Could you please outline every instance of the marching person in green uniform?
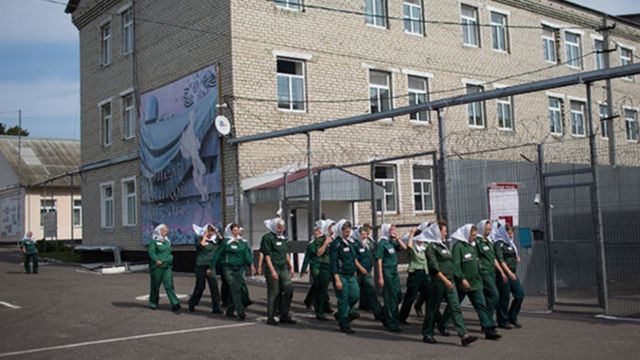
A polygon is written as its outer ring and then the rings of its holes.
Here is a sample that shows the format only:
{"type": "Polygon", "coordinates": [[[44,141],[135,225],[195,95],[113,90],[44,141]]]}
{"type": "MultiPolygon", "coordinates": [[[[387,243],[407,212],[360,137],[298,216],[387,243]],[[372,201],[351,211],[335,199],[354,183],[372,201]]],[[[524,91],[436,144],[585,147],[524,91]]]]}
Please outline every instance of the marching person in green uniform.
{"type": "Polygon", "coordinates": [[[208,283],[211,296],[211,304],[212,308],[211,312],[215,314],[221,314],[220,305],[220,299],[216,276],[215,268],[210,268],[215,253],[219,246],[220,240],[216,230],[214,226],[210,224],[206,224],[203,228],[193,224],[195,234],[196,258],[196,266],[195,270],[196,282],[193,292],[189,300],[189,311],[194,312],[196,307],[199,303],[207,283],[208,283]]]}
{"type": "Polygon", "coordinates": [[[477,337],[468,335],[465,326],[460,307],[457,291],[453,282],[454,278],[454,272],[453,259],[450,251],[443,242],[443,238],[447,237],[447,231],[446,222],[440,221],[431,225],[426,231],[421,234],[429,244],[427,247],[427,256],[428,268],[431,278],[431,287],[427,304],[427,314],[424,321],[422,330],[423,338],[423,342],[434,344],[438,342],[433,338],[438,309],[443,299],[448,303],[450,311],[450,315],[453,319],[457,334],[461,339],[462,346],[466,346],[479,339],[477,337]]]}
{"type": "MultiPolygon", "coordinates": [[[[482,279],[480,275],[480,261],[477,249],[479,245],[476,243],[477,229],[475,225],[471,224],[466,224],[455,231],[451,237],[452,241],[451,252],[453,257],[454,271],[454,277],[456,281],[459,303],[462,303],[465,296],[469,298],[479,318],[482,330],[485,334],[485,338],[491,340],[496,340],[501,337],[496,331],[497,325],[488,311],[483,291],[482,279]]],[[[445,325],[451,312],[451,304],[449,304],[444,316],[443,322],[445,325]]]]}
{"type": "Polygon", "coordinates": [[[38,274],[38,261],[36,243],[33,237],[33,233],[29,230],[19,244],[20,249],[24,255],[24,266],[26,274],[38,274]],[[31,263],[34,265],[31,267],[31,263]]]}
{"type": "Polygon", "coordinates": [[[338,310],[334,315],[339,324],[341,331],[348,334],[354,334],[355,332],[350,325],[350,321],[359,317],[359,314],[355,311],[354,306],[358,302],[360,293],[356,275],[357,265],[355,241],[350,241],[351,229],[351,224],[343,218],[335,227],[336,236],[331,244],[330,257],[330,268],[338,301],[338,310]]]}
{"type": "Polygon", "coordinates": [[[318,274],[319,264],[319,259],[312,250],[312,244],[322,238],[321,221],[318,221],[312,232],[312,238],[309,242],[305,251],[303,263],[300,270],[301,276],[305,276],[309,274],[310,287],[303,302],[308,310],[313,306],[313,305],[317,290],[315,278],[318,274]]]}
{"type": "Polygon", "coordinates": [[[502,281],[503,284],[509,280],[502,269],[496,258],[493,244],[491,240],[492,228],[491,222],[487,220],[483,220],[478,225],[478,235],[476,240],[478,253],[480,260],[480,275],[482,279],[483,291],[489,316],[493,319],[495,315],[496,308],[499,301],[499,292],[497,286],[497,281],[502,281]]]}
{"type": "MultiPolygon", "coordinates": [[[[419,225],[417,229],[409,234],[407,246],[409,250],[409,260],[407,284],[407,289],[404,296],[399,316],[399,320],[401,324],[407,324],[407,320],[412,306],[418,294],[422,293],[423,298],[427,296],[430,285],[430,278],[428,275],[428,268],[426,254],[426,243],[423,237],[418,236],[429,227],[430,223],[424,222],[419,225]]],[[[423,305],[419,305],[419,309],[423,305]]]]}
{"type": "Polygon", "coordinates": [[[323,321],[327,320],[325,314],[332,312],[329,302],[328,287],[331,281],[330,258],[330,252],[329,248],[333,239],[332,227],[334,223],[330,220],[318,220],[316,228],[314,231],[315,240],[309,245],[308,249],[311,259],[311,267],[313,278],[310,292],[312,296],[311,299],[317,319],[323,321]]]}
{"type": "Polygon", "coordinates": [[[169,230],[168,226],[164,224],[160,224],[153,230],[152,239],[148,247],[148,252],[150,260],[150,292],[148,306],[154,310],[158,308],[159,294],[160,284],[164,286],[166,294],[170,302],[172,311],[177,312],[181,309],[180,301],[177,297],[174,290],[172,269],[173,267],[173,258],[170,240],[168,238],[169,230]]]}
{"type": "Polygon", "coordinates": [[[392,224],[382,224],[381,229],[382,235],[378,242],[375,255],[377,260],[378,284],[383,291],[384,307],[383,305],[384,319],[384,325],[386,329],[392,332],[400,332],[400,323],[398,311],[398,305],[402,298],[400,280],[397,268],[398,266],[397,252],[400,250],[406,250],[407,248],[403,241],[398,238],[396,226],[392,224]]]}
{"type": "Polygon", "coordinates": [[[375,259],[371,245],[374,241],[370,237],[371,227],[366,224],[354,230],[352,237],[356,242],[357,253],[356,254],[357,261],[356,265],[358,269],[358,283],[360,290],[360,309],[363,309],[363,303],[365,309],[370,309],[376,319],[384,322],[385,316],[382,306],[379,301],[376,291],[374,283],[372,270],[375,270],[374,263],[375,259]]]}
{"type": "Polygon", "coordinates": [[[246,289],[244,277],[247,267],[250,267],[250,274],[254,273],[253,259],[250,247],[240,236],[240,227],[236,224],[229,224],[225,233],[225,241],[215,253],[210,269],[212,272],[217,264],[222,264],[223,276],[229,285],[230,299],[226,312],[226,316],[233,317],[235,312],[237,316],[240,320],[245,320],[246,316],[245,311],[245,304],[243,300],[243,288],[246,289]]]}
{"type": "Polygon", "coordinates": [[[271,325],[286,324],[296,324],[296,321],[291,318],[289,314],[290,307],[293,295],[293,286],[291,282],[291,278],[294,274],[294,268],[290,257],[287,238],[284,236],[285,224],[284,220],[280,218],[273,218],[275,219],[265,220],[264,224],[270,232],[266,233],[262,238],[260,248],[260,252],[264,255],[264,259],[267,269],[265,276],[267,284],[268,310],[268,317],[267,324],[271,325]],[[275,320],[276,305],[276,300],[280,295],[279,308],[279,322],[275,320]]]}
{"type": "Polygon", "coordinates": [[[505,284],[500,277],[496,279],[500,295],[500,298],[497,310],[497,318],[498,326],[502,328],[510,329],[512,325],[517,328],[523,327],[518,321],[518,316],[525,296],[523,288],[519,278],[516,274],[517,270],[517,265],[520,260],[517,248],[513,241],[513,228],[509,223],[498,228],[494,235],[494,246],[497,260],[501,265],[509,280],[505,284]],[[510,294],[513,298],[509,307],[510,294]]]}

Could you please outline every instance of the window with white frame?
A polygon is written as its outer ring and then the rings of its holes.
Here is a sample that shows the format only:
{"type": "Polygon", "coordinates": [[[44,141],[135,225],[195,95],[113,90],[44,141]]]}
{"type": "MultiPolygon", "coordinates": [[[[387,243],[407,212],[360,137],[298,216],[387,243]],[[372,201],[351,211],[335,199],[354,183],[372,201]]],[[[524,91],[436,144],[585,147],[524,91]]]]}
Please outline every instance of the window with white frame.
{"type": "Polygon", "coordinates": [[[130,139],[134,137],[135,133],[136,110],[135,107],[135,98],[133,93],[129,93],[122,97],[123,112],[124,128],[124,139],[130,139]]]}
{"type": "Polygon", "coordinates": [[[604,69],[604,56],[605,58],[604,49],[604,44],[603,40],[595,39],[594,38],[594,42],[595,60],[595,70],[599,70],[604,69]]]}
{"type": "Polygon", "coordinates": [[[278,103],[278,108],[283,110],[298,111],[305,111],[305,75],[304,71],[305,64],[303,60],[283,59],[279,58],[277,61],[277,81],[278,103]]]}
{"type": "Polygon", "coordinates": [[[478,21],[478,12],[477,8],[469,5],[461,4],[461,20],[463,36],[464,45],[479,47],[480,45],[480,39],[478,21]]]}
{"type": "Polygon", "coordinates": [[[579,34],[569,32],[565,32],[565,50],[566,64],[571,67],[578,68],[582,68],[582,62],[581,35],[579,34]]]}
{"type": "Polygon", "coordinates": [[[40,226],[44,228],[44,224],[45,218],[47,213],[55,213],[56,211],[56,200],[54,199],[41,199],[40,202],[41,203],[40,210],[40,226]]]}
{"type": "Polygon", "coordinates": [[[106,102],[100,106],[100,113],[102,126],[102,146],[110,146],[112,143],[112,130],[113,126],[112,121],[112,115],[111,102],[106,102]]]}
{"type": "MultiPolygon", "coordinates": [[[[633,52],[631,49],[623,48],[625,47],[620,47],[620,65],[622,66],[629,65],[633,63],[633,52]]],[[[629,76],[627,76],[623,78],[623,79],[631,81],[634,79],[633,75],[629,76]]]]}
{"type": "MultiPolygon", "coordinates": [[[[485,128],[485,121],[484,102],[474,102],[467,105],[468,126],[476,128],[485,128]]],[[[483,92],[484,90],[483,86],[479,85],[466,84],[466,90],[467,94],[471,94],[483,92]]]]}
{"type": "Polygon", "coordinates": [[[387,11],[387,0],[365,0],[365,15],[366,23],[373,26],[383,27],[386,28],[387,26],[387,17],[386,13],[387,11]]]}
{"type": "Polygon", "coordinates": [[[542,28],[542,36],[544,56],[544,60],[548,62],[554,63],[558,63],[557,49],[558,39],[558,30],[549,26],[543,25],[542,28]]]}
{"type": "Polygon", "coordinates": [[[586,136],[585,107],[585,103],[581,101],[570,100],[571,125],[571,129],[572,135],[577,136],[586,136]]]}
{"type": "Polygon", "coordinates": [[[423,19],[422,4],[422,0],[404,0],[403,5],[403,15],[404,31],[408,33],[423,35],[423,19]]]}
{"type": "Polygon", "coordinates": [[[633,109],[624,109],[625,124],[626,130],[626,137],[628,141],[638,142],[638,114],[637,110],[633,109]]]}
{"type": "MultiPolygon", "coordinates": [[[[408,85],[409,105],[415,105],[425,103],[428,101],[428,82],[427,78],[420,77],[416,76],[408,76],[408,85]]],[[[427,122],[430,120],[428,110],[412,113],[410,115],[410,120],[423,122],[427,122]]]]}
{"type": "Polygon", "coordinates": [[[274,0],[275,3],[277,7],[290,10],[298,11],[302,10],[302,1],[304,0],[274,0]]]}
{"type": "Polygon", "coordinates": [[[602,120],[609,117],[608,112],[608,108],[607,104],[599,104],[598,111],[599,109],[600,124],[601,134],[602,138],[607,139],[609,138],[608,133],[609,135],[609,124],[610,120],[602,120]]]}
{"type": "Polygon", "coordinates": [[[108,22],[101,26],[101,53],[102,51],[101,58],[101,64],[104,66],[111,64],[111,57],[112,37],[111,26],[110,22],[108,22]]]}
{"type": "Polygon", "coordinates": [[[136,197],[136,183],[135,178],[131,178],[122,180],[122,222],[123,226],[131,226],[137,224],[136,197]]]}
{"type": "Polygon", "coordinates": [[[513,130],[514,128],[513,110],[512,105],[512,97],[503,97],[497,99],[497,107],[498,127],[503,130],[513,130]]]}
{"type": "Polygon", "coordinates": [[[492,33],[492,46],[494,50],[504,52],[509,52],[509,37],[507,21],[507,15],[497,12],[492,11],[490,14],[490,18],[492,33]]]}
{"type": "Polygon", "coordinates": [[[134,24],[133,9],[134,8],[130,7],[125,10],[121,12],[122,36],[122,53],[126,55],[133,52],[134,38],[134,24]]]}
{"type": "Polygon", "coordinates": [[[433,197],[433,183],[432,168],[428,166],[414,165],[413,168],[413,184],[414,210],[417,212],[432,211],[434,210],[433,197]]]}
{"type": "Polygon", "coordinates": [[[73,202],[73,226],[76,227],[81,227],[82,225],[82,209],[81,200],[79,199],[74,199],[73,202]]]}
{"type": "Polygon", "coordinates": [[[101,221],[101,228],[114,228],[114,187],[113,183],[100,184],[100,199],[101,221]]]}
{"type": "Polygon", "coordinates": [[[563,101],[561,98],[553,97],[548,98],[549,103],[548,106],[550,126],[550,130],[551,134],[558,135],[563,135],[563,101]]]}
{"type": "Polygon", "coordinates": [[[390,82],[391,75],[387,72],[370,70],[369,75],[369,83],[370,105],[371,113],[375,113],[390,110],[391,108],[391,91],[390,82]]]}
{"type": "Polygon", "coordinates": [[[395,166],[391,165],[381,165],[379,166],[375,166],[374,176],[374,180],[376,184],[384,188],[384,195],[383,199],[376,199],[376,207],[378,211],[391,212],[397,212],[397,196],[396,175],[395,166]]]}

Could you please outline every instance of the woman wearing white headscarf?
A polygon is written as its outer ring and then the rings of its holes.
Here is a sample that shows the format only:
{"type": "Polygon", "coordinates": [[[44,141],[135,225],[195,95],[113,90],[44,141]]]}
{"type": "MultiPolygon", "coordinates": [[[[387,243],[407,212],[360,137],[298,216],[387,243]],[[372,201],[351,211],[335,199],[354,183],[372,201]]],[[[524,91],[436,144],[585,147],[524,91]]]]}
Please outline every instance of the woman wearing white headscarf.
{"type": "Polygon", "coordinates": [[[497,286],[500,294],[500,298],[497,310],[497,318],[498,326],[502,328],[510,329],[512,325],[519,329],[523,326],[518,322],[518,316],[525,296],[523,288],[519,278],[516,274],[517,270],[517,265],[519,257],[517,248],[513,241],[513,227],[508,224],[499,226],[494,236],[494,246],[497,259],[506,275],[507,273],[508,280],[505,284],[500,277],[496,279],[497,286]],[[509,307],[510,294],[513,298],[509,307]]]}
{"type": "Polygon", "coordinates": [[[358,280],[358,285],[360,289],[360,310],[369,310],[373,313],[376,320],[385,321],[384,312],[377,296],[373,278],[374,262],[374,249],[372,245],[374,242],[370,235],[371,230],[370,225],[366,224],[359,227],[353,231],[352,237],[356,244],[357,250],[356,255],[358,272],[357,276],[358,280]]]}
{"type": "Polygon", "coordinates": [[[331,272],[333,276],[335,290],[338,301],[338,310],[335,315],[335,317],[339,324],[341,331],[348,334],[356,333],[350,326],[350,321],[358,318],[359,314],[355,311],[354,306],[358,302],[360,293],[356,275],[357,268],[356,263],[357,262],[355,241],[350,241],[351,229],[351,224],[343,218],[335,227],[335,240],[332,241],[330,252],[331,272]]]}
{"type": "Polygon", "coordinates": [[[492,320],[495,316],[495,312],[499,299],[499,293],[496,282],[501,280],[504,284],[508,280],[496,258],[495,251],[491,238],[492,228],[491,222],[487,220],[483,220],[477,225],[478,231],[478,235],[476,240],[478,253],[480,260],[480,275],[482,279],[483,289],[487,307],[487,311],[492,320]]]}
{"type": "Polygon", "coordinates": [[[148,306],[154,310],[158,308],[159,294],[160,285],[163,285],[168,298],[170,302],[172,311],[176,312],[180,310],[180,301],[177,297],[174,290],[172,269],[173,265],[173,257],[171,247],[171,243],[167,236],[169,232],[168,226],[164,224],[160,224],[153,230],[152,239],[149,244],[148,249],[150,273],[150,292],[148,306]]]}
{"type": "MultiPolygon", "coordinates": [[[[427,258],[429,271],[431,278],[431,288],[429,292],[428,308],[422,330],[423,338],[423,342],[434,344],[438,343],[433,337],[435,324],[437,320],[437,312],[443,299],[447,302],[450,313],[458,335],[461,339],[462,346],[465,346],[477,340],[477,337],[468,335],[465,326],[464,320],[462,316],[457,292],[453,282],[454,278],[454,272],[453,259],[451,253],[443,241],[447,234],[447,225],[445,221],[440,221],[432,225],[423,233],[425,239],[428,243],[427,250],[427,258]]],[[[449,335],[445,331],[444,336],[449,335]]]]}
{"type": "Polygon", "coordinates": [[[196,253],[196,265],[195,269],[196,283],[192,294],[189,300],[189,311],[193,312],[199,303],[207,283],[209,287],[211,298],[211,312],[215,314],[221,314],[220,305],[220,297],[216,277],[216,272],[215,267],[212,267],[213,258],[221,243],[214,225],[208,224],[201,227],[193,224],[196,253]]]}
{"type": "MultiPolygon", "coordinates": [[[[476,226],[472,224],[466,224],[455,231],[452,237],[452,246],[451,250],[453,258],[454,272],[454,276],[457,288],[459,303],[462,303],[465,296],[469,298],[477,314],[486,339],[492,340],[496,340],[501,337],[496,331],[497,326],[493,318],[488,312],[483,291],[482,279],[480,275],[480,261],[477,249],[478,245],[476,244],[477,230],[476,226]]],[[[443,318],[443,324],[446,324],[451,314],[451,305],[449,305],[443,318]]]]}
{"type": "MultiPolygon", "coordinates": [[[[428,275],[428,268],[426,254],[426,242],[422,232],[426,230],[430,224],[426,222],[419,224],[418,228],[413,230],[409,233],[407,247],[409,250],[409,263],[408,270],[407,287],[399,314],[399,319],[402,324],[407,324],[407,320],[412,306],[420,292],[422,298],[425,299],[430,285],[430,278],[428,275]]],[[[416,311],[421,310],[422,304],[416,304],[416,311]]]]}
{"type": "Polygon", "coordinates": [[[28,275],[33,272],[33,274],[38,274],[38,260],[36,242],[33,238],[33,233],[30,231],[28,231],[20,242],[19,247],[24,255],[24,265],[25,271],[28,275]],[[29,266],[31,261],[34,267],[29,266]]]}
{"type": "Polygon", "coordinates": [[[333,239],[331,230],[332,220],[318,220],[314,228],[313,239],[307,249],[303,266],[303,272],[306,268],[305,263],[310,264],[311,270],[311,286],[304,302],[308,309],[313,305],[316,317],[316,319],[323,321],[328,320],[325,315],[327,313],[332,313],[328,292],[328,287],[331,280],[329,247],[333,239]]]}
{"type": "Polygon", "coordinates": [[[398,264],[397,253],[401,250],[406,250],[406,246],[402,240],[397,236],[397,230],[395,225],[391,224],[382,224],[381,229],[382,235],[378,242],[375,255],[378,266],[378,284],[383,291],[384,304],[383,308],[384,314],[384,325],[387,330],[393,332],[400,332],[400,321],[398,311],[398,305],[402,299],[402,295],[399,275],[397,269],[398,264]]]}
{"type": "Polygon", "coordinates": [[[271,325],[284,324],[296,324],[296,321],[291,318],[289,314],[290,306],[293,295],[293,287],[291,280],[294,274],[294,268],[289,253],[288,241],[284,234],[285,226],[284,220],[280,218],[269,219],[263,222],[269,231],[261,237],[260,252],[264,255],[264,259],[268,271],[264,272],[267,284],[268,316],[267,324],[271,325]],[[279,321],[275,321],[276,305],[279,305],[279,321]],[[279,297],[280,301],[276,301],[279,297]]]}

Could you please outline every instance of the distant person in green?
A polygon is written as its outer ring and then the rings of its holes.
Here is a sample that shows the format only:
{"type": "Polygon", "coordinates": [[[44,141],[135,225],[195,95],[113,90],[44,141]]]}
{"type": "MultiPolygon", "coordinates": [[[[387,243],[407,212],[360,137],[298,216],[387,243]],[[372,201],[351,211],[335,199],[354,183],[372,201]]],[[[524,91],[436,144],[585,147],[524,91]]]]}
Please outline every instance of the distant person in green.
{"type": "Polygon", "coordinates": [[[323,321],[328,320],[324,314],[332,312],[329,302],[328,287],[331,281],[330,262],[329,247],[332,241],[332,236],[331,227],[333,223],[331,220],[318,220],[314,229],[314,238],[307,249],[303,266],[303,272],[306,271],[306,264],[309,264],[311,268],[311,287],[304,304],[309,308],[313,304],[317,320],[323,321]]]}
{"type": "Polygon", "coordinates": [[[431,277],[431,287],[429,294],[426,317],[422,327],[423,342],[431,344],[436,344],[438,343],[433,336],[435,324],[437,320],[437,312],[443,299],[447,302],[458,336],[460,337],[462,346],[466,346],[479,339],[477,337],[468,335],[461,312],[458,296],[454,282],[454,271],[453,258],[450,251],[442,240],[447,236],[447,224],[442,219],[436,223],[431,225],[426,231],[421,234],[428,243],[427,250],[427,258],[429,273],[431,277]]]}
{"type": "Polygon", "coordinates": [[[375,241],[370,237],[371,229],[367,223],[354,230],[352,236],[357,245],[357,250],[358,283],[360,290],[360,309],[370,309],[374,315],[375,319],[381,321],[385,324],[385,314],[378,298],[373,278],[375,269],[375,256],[374,258],[375,241]]]}
{"type": "Polygon", "coordinates": [[[499,293],[497,283],[501,281],[504,284],[509,280],[496,258],[495,251],[492,240],[492,226],[491,222],[487,220],[483,220],[477,226],[478,230],[478,234],[476,242],[480,261],[480,273],[483,285],[483,292],[485,297],[488,314],[494,319],[496,310],[499,300],[499,293]]]}
{"type": "Polygon", "coordinates": [[[173,258],[170,239],[168,238],[169,230],[168,226],[164,224],[160,224],[154,229],[151,240],[148,246],[148,251],[150,262],[150,292],[148,306],[154,310],[158,308],[160,284],[163,284],[167,296],[171,305],[171,311],[178,312],[181,308],[180,301],[177,297],[174,289],[172,267],[173,269],[173,258]]]}
{"type": "MultiPolygon", "coordinates": [[[[454,276],[460,304],[464,300],[465,296],[469,298],[478,316],[482,330],[485,334],[485,338],[491,340],[496,340],[501,337],[496,331],[497,326],[487,309],[480,272],[480,260],[478,252],[479,244],[476,243],[477,229],[475,225],[471,224],[466,224],[455,231],[451,236],[452,242],[451,246],[454,266],[454,276]]],[[[442,322],[446,324],[451,312],[451,306],[449,303],[442,322]]]]}
{"type": "Polygon", "coordinates": [[[262,236],[260,251],[264,256],[264,261],[266,265],[265,276],[267,284],[267,295],[268,301],[267,308],[268,312],[267,324],[271,325],[286,324],[296,324],[296,321],[291,318],[289,312],[293,294],[293,287],[291,279],[294,275],[294,268],[289,253],[288,241],[284,233],[285,227],[285,221],[281,217],[263,221],[269,232],[262,236]],[[276,306],[279,305],[279,321],[275,321],[276,306]],[[280,296],[278,304],[276,300],[280,296]]]}
{"type": "Polygon", "coordinates": [[[402,294],[399,274],[398,273],[398,251],[408,249],[403,241],[398,238],[396,226],[392,224],[383,224],[381,227],[381,236],[377,244],[375,256],[377,260],[378,282],[379,287],[382,288],[384,303],[383,309],[384,317],[384,325],[387,330],[393,332],[401,332],[398,305],[402,299],[402,294]]]}
{"type": "Polygon", "coordinates": [[[196,275],[196,283],[192,294],[189,300],[189,311],[193,312],[199,303],[207,283],[208,283],[211,297],[211,312],[215,314],[221,314],[220,305],[220,297],[216,277],[215,267],[211,269],[211,265],[214,256],[222,240],[218,235],[214,226],[210,224],[206,224],[203,228],[193,225],[195,236],[196,258],[195,277],[196,275]]]}
{"type": "Polygon", "coordinates": [[[225,229],[225,239],[223,243],[215,254],[210,269],[212,272],[217,264],[221,264],[224,278],[229,285],[230,301],[226,311],[226,316],[233,317],[235,313],[242,322],[246,318],[245,307],[243,300],[243,287],[246,288],[244,277],[247,268],[250,268],[250,274],[255,272],[251,250],[247,243],[240,235],[240,228],[237,224],[231,223],[225,229]]]}
{"type": "MultiPolygon", "coordinates": [[[[413,304],[419,293],[424,299],[427,296],[430,285],[430,278],[428,275],[428,268],[426,254],[427,243],[419,235],[429,227],[431,223],[425,222],[420,224],[416,230],[411,232],[408,237],[407,247],[409,252],[409,263],[408,270],[407,287],[399,314],[399,319],[402,324],[406,324],[413,304]]],[[[420,304],[416,304],[416,313],[423,306],[420,304]]]]}
{"type": "Polygon", "coordinates": [[[317,270],[319,266],[318,259],[312,249],[312,244],[319,239],[322,235],[321,227],[317,224],[313,229],[311,238],[305,250],[304,259],[300,271],[301,276],[309,275],[309,279],[310,287],[303,302],[308,310],[313,306],[314,298],[315,300],[316,289],[314,285],[314,277],[317,276],[317,270]]]}
{"type": "Polygon", "coordinates": [[[359,314],[355,311],[354,306],[358,302],[360,294],[356,273],[357,272],[356,257],[357,248],[355,242],[351,237],[351,224],[343,218],[335,225],[335,238],[331,244],[330,255],[331,274],[332,274],[338,302],[338,310],[334,315],[339,324],[341,331],[347,334],[353,334],[356,332],[350,327],[350,322],[355,319],[359,318],[359,314]]]}
{"type": "Polygon", "coordinates": [[[24,238],[20,241],[19,245],[20,249],[24,255],[24,266],[26,274],[38,274],[38,258],[37,253],[36,242],[33,238],[33,233],[30,231],[25,234],[24,238]]]}
{"type": "Polygon", "coordinates": [[[501,265],[508,278],[508,282],[504,283],[499,276],[496,280],[500,295],[500,298],[497,310],[497,318],[498,326],[502,328],[509,329],[513,326],[520,329],[522,326],[518,319],[522,304],[525,296],[523,287],[517,274],[517,265],[520,261],[517,248],[513,241],[513,227],[508,224],[504,225],[500,225],[494,235],[494,246],[497,260],[501,265]],[[514,298],[509,306],[510,294],[514,298]]]}

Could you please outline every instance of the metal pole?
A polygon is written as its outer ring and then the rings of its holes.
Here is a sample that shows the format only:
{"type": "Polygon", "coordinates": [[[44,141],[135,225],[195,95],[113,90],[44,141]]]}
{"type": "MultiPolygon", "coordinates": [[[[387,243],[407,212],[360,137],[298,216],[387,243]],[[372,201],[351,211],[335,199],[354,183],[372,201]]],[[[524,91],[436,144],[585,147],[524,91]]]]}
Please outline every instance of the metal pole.
{"type": "Polygon", "coordinates": [[[313,237],[313,221],[314,217],[313,200],[313,181],[312,177],[311,156],[311,136],[310,132],[306,132],[307,144],[307,168],[308,190],[308,238],[310,241],[313,237]]]}
{"type": "Polygon", "coordinates": [[[544,175],[544,155],[543,144],[539,144],[537,147],[537,158],[538,162],[537,170],[540,192],[540,208],[545,248],[546,252],[547,272],[547,297],[548,301],[547,308],[550,312],[552,310],[555,302],[555,295],[554,270],[551,247],[552,229],[552,215],[550,206],[548,193],[546,187],[544,175]]]}
{"type": "Polygon", "coordinates": [[[71,216],[70,227],[71,235],[70,233],[71,244],[73,244],[74,240],[74,188],[74,181],[72,173],[70,176],[71,194],[70,193],[71,216]]]}
{"type": "Polygon", "coordinates": [[[371,224],[373,232],[373,239],[377,239],[378,234],[377,225],[377,212],[376,207],[375,184],[375,180],[374,176],[375,172],[375,161],[371,161],[370,167],[371,201],[371,224]]]}
{"type": "Polygon", "coordinates": [[[597,270],[599,293],[599,304],[604,310],[605,314],[608,314],[608,299],[607,278],[605,252],[603,234],[602,215],[600,207],[599,175],[597,167],[597,147],[593,122],[592,103],[591,83],[587,83],[586,87],[588,124],[589,130],[590,156],[592,175],[591,198],[591,208],[594,226],[596,251],[598,262],[598,272],[597,270]]]}
{"type": "MultiPolygon", "coordinates": [[[[616,164],[615,135],[613,117],[613,100],[611,83],[611,79],[605,79],[607,109],[607,116],[608,120],[605,120],[607,125],[607,132],[609,147],[609,161],[610,165],[615,166],[616,164]]],[[[603,53],[604,57],[603,61],[604,69],[610,69],[609,29],[607,22],[607,15],[604,15],[602,27],[603,31],[603,53]]]]}
{"type": "Polygon", "coordinates": [[[437,186],[439,187],[439,202],[438,206],[439,210],[439,216],[446,221],[448,217],[447,208],[447,204],[445,163],[447,158],[445,132],[445,117],[441,110],[437,108],[438,124],[439,149],[440,157],[438,163],[438,182],[437,186]]]}

